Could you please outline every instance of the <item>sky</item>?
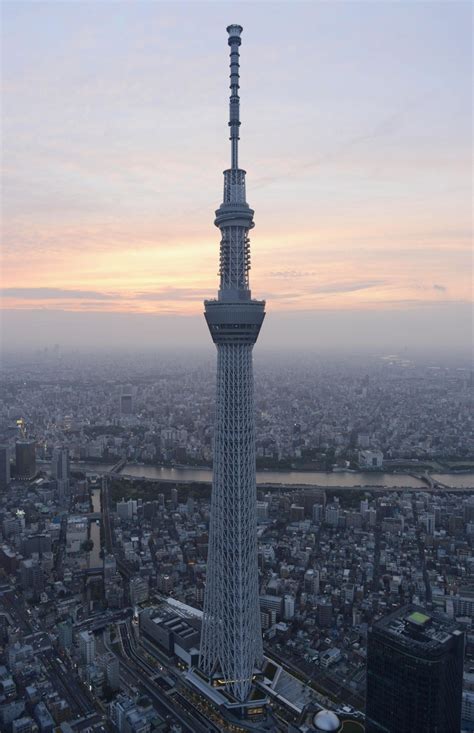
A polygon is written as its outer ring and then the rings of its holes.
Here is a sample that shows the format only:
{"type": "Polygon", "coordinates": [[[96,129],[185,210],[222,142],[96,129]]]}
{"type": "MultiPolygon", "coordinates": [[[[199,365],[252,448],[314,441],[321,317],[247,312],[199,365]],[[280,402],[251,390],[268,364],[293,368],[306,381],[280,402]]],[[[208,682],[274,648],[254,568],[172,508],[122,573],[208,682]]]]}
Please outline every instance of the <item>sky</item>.
{"type": "Polygon", "coordinates": [[[247,198],[255,213],[255,229],[251,232],[253,296],[266,299],[268,315],[261,337],[264,346],[311,347],[359,343],[380,348],[444,344],[450,350],[470,343],[472,284],[472,123],[471,4],[467,2],[190,2],[2,2],[2,246],[1,278],[3,343],[132,344],[207,340],[201,301],[216,294],[219,236],[212,219],[222,197],[222,170],[229,166],[228,115],[228,53],[226,24],[244,25],[241,53],[241,164],[247,171],[247,198]]]}

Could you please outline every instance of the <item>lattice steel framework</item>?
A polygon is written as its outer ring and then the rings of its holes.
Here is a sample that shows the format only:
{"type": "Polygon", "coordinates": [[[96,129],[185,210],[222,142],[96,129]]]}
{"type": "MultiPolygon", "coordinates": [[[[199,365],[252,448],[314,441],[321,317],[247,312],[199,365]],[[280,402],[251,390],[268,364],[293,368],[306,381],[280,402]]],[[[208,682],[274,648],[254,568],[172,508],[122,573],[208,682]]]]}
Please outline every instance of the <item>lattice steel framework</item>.
{"type": "Polygon", "coordinates": [[[253,226],[253,212],[246,203],[244,170],[238,168],[238,147],[240,120],[239,81],[239,50],[242,28],[233,24],[226,29],[229,33],[231,81],[230,111],[231,169],[224,171],[224,191],[223,202],[217,211],[215,223],[221,230],[220,257],[220,288],[217,300],[205,301],[205,316],[218,352],[215,436],[214,441],[214,467],[205,601],[199,666],[213,684],[223,685],[238,702],[245,702],[248,698],[253,676],[263,658],[259,603],[257,552],[255,446],[252,352],[264,318],[264,301],[252,300],[249,286],[250,248],[248,233],[253,226]]]}

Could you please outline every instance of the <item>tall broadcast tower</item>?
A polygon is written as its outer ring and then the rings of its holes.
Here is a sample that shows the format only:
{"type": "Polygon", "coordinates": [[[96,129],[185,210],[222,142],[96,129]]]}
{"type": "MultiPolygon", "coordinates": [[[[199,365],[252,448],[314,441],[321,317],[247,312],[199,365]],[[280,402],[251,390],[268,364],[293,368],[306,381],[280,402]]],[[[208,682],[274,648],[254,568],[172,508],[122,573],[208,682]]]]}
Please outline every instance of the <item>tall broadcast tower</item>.
{"type": "Polygon", "coordinates": [[[245,173],[238,165],[238,147],[240,120],[239,79],[239,51],[242,29],[238,24],[227,27],[230,50],[230,114],[231,168],[224,171],[223,203],[216,212],[215,225],[221,230],[220,255],[220,283],[217,300],[205,300],[205,317],[213,340],[217,347],[217,389],[213,480],[206,587],[199,667],[212,685],[220,686],[239,703],[245,703],[249,696],[253,675],[263,661],[263,652],[260,619],[257,554],[255,439],[252,352],[264,318],[265,302],[252,299],[249,282],[250,258],[249,230],[253,227],[253,211],[246,202],[245,173]]]}

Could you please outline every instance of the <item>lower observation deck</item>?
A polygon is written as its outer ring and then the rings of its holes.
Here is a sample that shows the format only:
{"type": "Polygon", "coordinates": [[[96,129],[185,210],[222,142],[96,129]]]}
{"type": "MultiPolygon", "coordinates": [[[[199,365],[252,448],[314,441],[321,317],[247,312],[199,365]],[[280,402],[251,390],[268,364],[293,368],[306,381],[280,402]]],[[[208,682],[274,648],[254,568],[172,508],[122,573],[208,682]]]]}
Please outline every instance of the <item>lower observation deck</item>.
{"type": "Polygon", "coordinates": [[[227,343],[236,344],[254,344],[258,338],[259,332],[265,316],[265,301],[250,300],[246,301],[232,301],[206,300],[205,305],[205,317],[214,343],[219,344],[227,343]]]}

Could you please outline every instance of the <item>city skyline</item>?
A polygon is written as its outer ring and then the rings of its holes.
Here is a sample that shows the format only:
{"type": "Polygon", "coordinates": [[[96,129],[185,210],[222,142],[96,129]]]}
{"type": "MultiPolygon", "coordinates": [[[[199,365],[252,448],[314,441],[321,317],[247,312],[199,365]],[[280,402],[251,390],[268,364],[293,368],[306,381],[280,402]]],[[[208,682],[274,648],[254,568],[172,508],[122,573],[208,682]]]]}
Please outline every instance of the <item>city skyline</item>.
{"type": "MultiPolygon", "coordinates": [[[[250,132],[242,147],[252,175],[252,201],[259,214],[256,222],[259,241],[253,251],[253,285],[275,304],[262,346],[275,344],[282,329],[300,343],[305,336],[294,328],[299,312],[313,324],[316,340],[344,343],[356,330],[369,346],[388,330],[398,346],[404,345],[408,323],[428,347],[445,336],[451,349],[469,341],[470,306],[470,123],[469,4],[365,4],[272,6],[263,3],[239,5],[239,18],[248,29],[249,66],[244,76],[248,91],[242,113],[250,132]]],[[[96,6],[93,24],[83,5],[3,4],[4,163],[2,288],[4,311],[2,328],[6,342],[14,345],[18,328],[35,342],[38,332],[57,332],[59,343],[68,343],[68,330],[101,343],[122,343],[156,329],[173,344],[173,333],[194,330],[215,272],[216,245],[208,218],[208,202],[218,202],[219,190],[212,172],[225,166],[225,121],[220,113],[225,98],[218,83],[223,54],[210,41],[235,13],[234,5],[190,4],[186,14],[168,4],[96,6]]]]}

